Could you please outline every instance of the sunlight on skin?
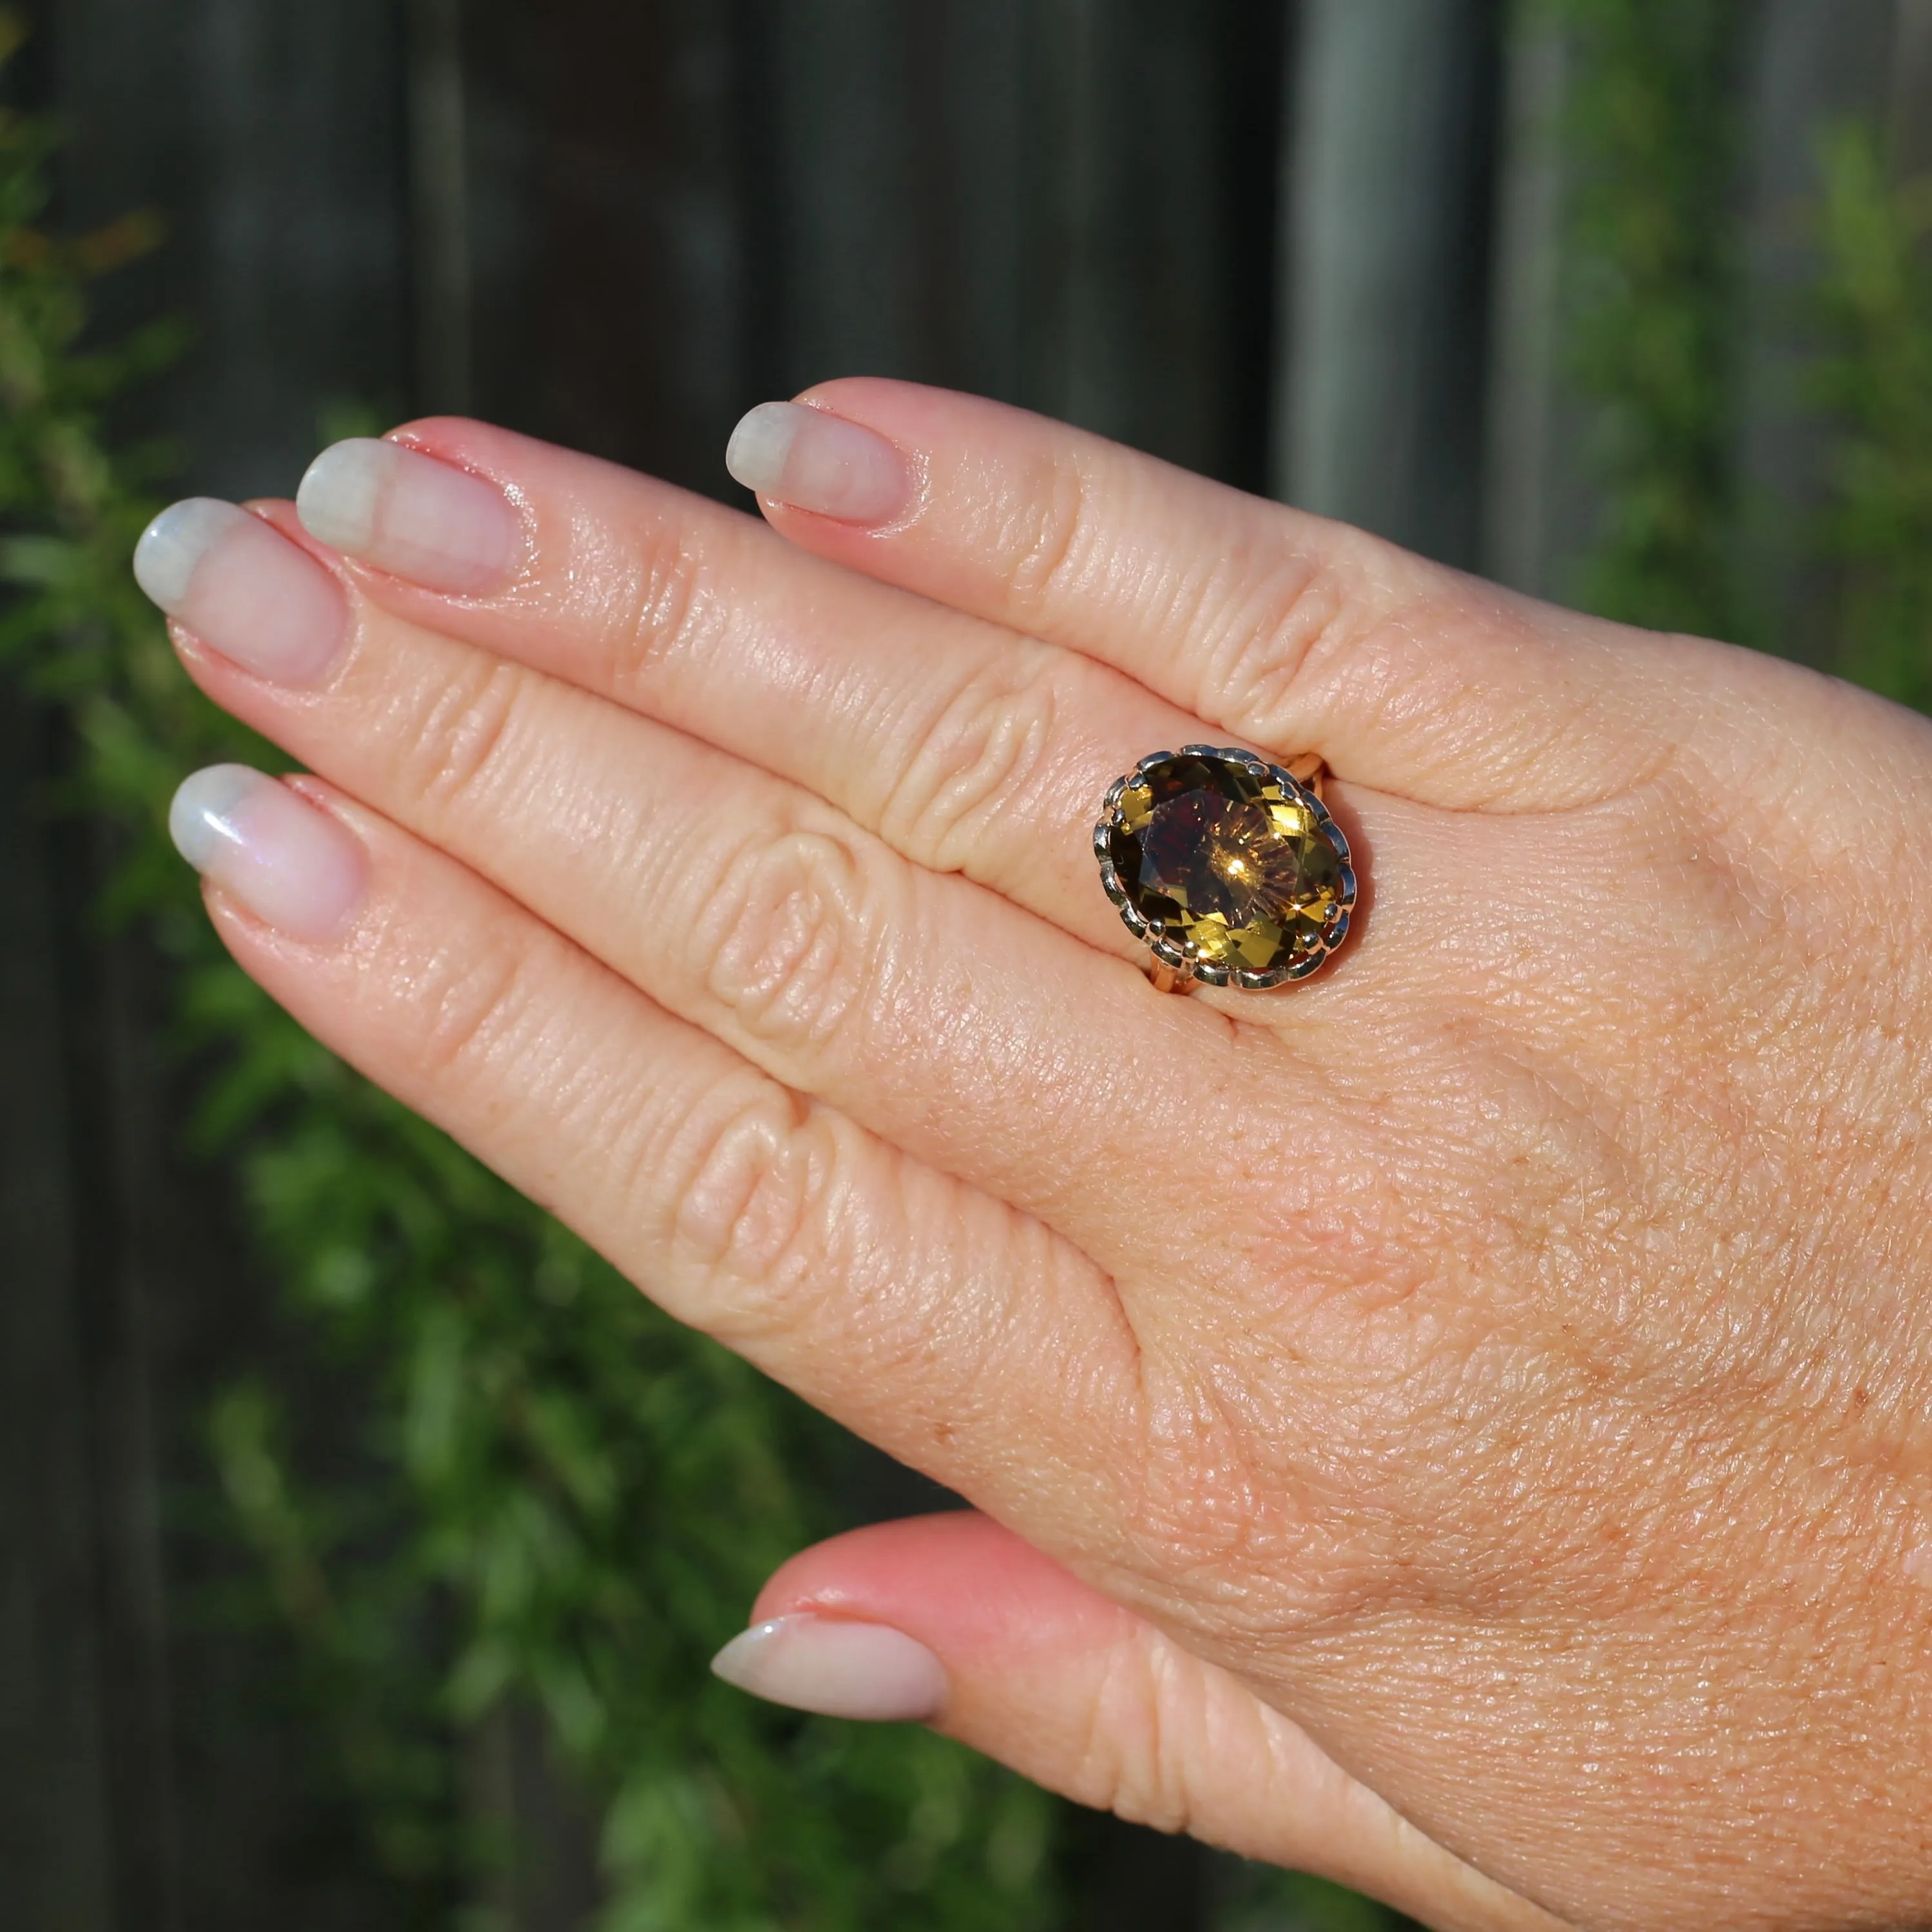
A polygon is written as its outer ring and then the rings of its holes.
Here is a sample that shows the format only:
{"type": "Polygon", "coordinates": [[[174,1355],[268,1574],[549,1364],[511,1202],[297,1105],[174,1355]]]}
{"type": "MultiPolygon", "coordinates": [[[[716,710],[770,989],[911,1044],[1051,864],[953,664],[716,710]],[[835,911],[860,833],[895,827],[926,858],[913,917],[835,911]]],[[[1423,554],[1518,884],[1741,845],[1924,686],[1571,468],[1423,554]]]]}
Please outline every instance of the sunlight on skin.
{"type": "Polygon", "coordinates": [[[1061,1791],[1342,1879],[1445,1928],[1908,1924],[1932,1912],[1916,1825],[1932,1796],[1932,1527],[1922,1501],[1932,1381],[1932,1147],[1916,1128],[1932,1084],[1932,727],[1793,665],[1558,613],[1034,417],[940,392],[858,381],[766,408],[732,451],[775,530],[642,478],[474,423],[437,420],[323,458],[292,506],[170,512],[142,566],[197,683],[316,774],[292,789],[198,778],[179,816],[223,934],[247,969],[322,1040],[557,1212],[662,1303],[985,1512],[813,1551],[781,1573],[722,1666],[772,1696],[937,1724],[1061,1791]],[[1096,877],[1092,828],[1108,784],[1148,752],[1200,742],[1322,758],[1363,890],[1357,929],[1321,974],[1288,994],[1160,997],[1096,877]]]}

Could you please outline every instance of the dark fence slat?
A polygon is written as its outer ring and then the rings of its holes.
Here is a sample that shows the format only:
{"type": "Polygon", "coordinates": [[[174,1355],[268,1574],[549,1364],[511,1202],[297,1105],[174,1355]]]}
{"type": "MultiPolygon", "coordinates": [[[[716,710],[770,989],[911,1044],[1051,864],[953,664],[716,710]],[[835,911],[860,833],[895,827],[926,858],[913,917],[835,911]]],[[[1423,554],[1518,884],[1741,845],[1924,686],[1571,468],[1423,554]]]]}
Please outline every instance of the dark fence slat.
{"type": "Polygon", "coordinates": [[[1484,376],[1488,356],[1489,255],[1498,40],[1494,9],[1481,0],[1306,0],[1302,16],[1282,261],[1284,378],[1278,396],[1276,491],[1297,505],[1367,527],[1426,554],[1473,567],[1480,548],[1484,376]]]}
{"type": "Polygon", "coordinates": [[[76,223],[108,220],[138,206],[158,208],[171,223],[170,247],[110,288],[108,318],[181,314],[197,331],[196,349],[159,404],[200,488],[236,496],[290,491],[314,447],[320,411],[332,402],[400,410],[411,392],[409,203],[405,187],[400,20],[394,0],[346,0],[323,8],[262,0],[62,0],[54,16],[56,94],[77,137],[63,169],[64,212],[76,223]]]}
{"type": "Polygon", "coordinates": [[[56,911],[36,781],[40,770],[33,716],[11,682],[0,687],[0,1864],[6,1896],[0,1921],[32,1931],[109,1932],[115,1926],[113,1826],[104,1754],[112,1714],[104,1680],[97,1544],[98,1492],[87,1424],[92,1397],[75,1283],[74,1180],[70,1166],[68,1071],[60,1048],[64,1031],[56,911]]]}

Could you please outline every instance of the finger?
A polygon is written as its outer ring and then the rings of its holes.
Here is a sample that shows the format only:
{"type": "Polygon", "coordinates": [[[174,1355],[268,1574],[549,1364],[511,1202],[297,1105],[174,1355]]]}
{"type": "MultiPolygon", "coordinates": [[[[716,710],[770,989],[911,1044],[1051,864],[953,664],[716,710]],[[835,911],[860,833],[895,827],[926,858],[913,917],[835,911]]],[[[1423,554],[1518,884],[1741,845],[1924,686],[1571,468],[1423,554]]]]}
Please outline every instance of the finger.
{"type": "Polygon", "coordinates": [[[1050,1424],[1072,1401],[1127,1435],[1136,1430],[1133,1352],[1108,1284],[1090,1263],[1033,1222],[890,1149],[838,1114],[784,1090],[708,1036],[663,1012],[594,960],[458,863],[310,779],[288,787],[230,766],[190,780],[172,814],[177,842],[211,882],[210,908],[225,943],[248,972],[320,1040],[564,1220],[676,1317],[716,1336],[873,1441],[996,1509],[1038,1520],[1056,1483],[1103,1520],[1101,1483],[1050,1424]]]}
{"type": "Polygon", "coordinates": [[[927,1722],[1065,1797],[1167,1832],[1180,1831],[1261,1862],[1314,1873],[1377,1897],[1443,1932],[1549,1932],[1558,1922],[1430,1840],[1231,1676],[1196,1658],[982,1515],[957,1513],[865,1528],[816,1546],[786,1564],[760,1593],[751,1628],[720,1653],[718,1673],[758,1696],[832,1715],[927,1722]]]}
{"type": "Polygon", "coordinates": [[[1695,658],[1684,646],[1540,606],[1418,559],[1361,532],[1226,488],[1094,436],[1009,407],[911,384],[861,380],[822,385],[796,404],[761,405],[734,438],[734,473],[756,490],[773,526],[804,548],[945,604],[1109,663],[1222,733],[1276,753],[1319,751],[1342,777],[1452,808],[1546,808],[1597,800],[1636,781],[1663,755],[1674,728],[1694,717],[1714,646],[1695,658]],[[840,483],[862,470],[862,492],[840,483]]]}
{"type": "MultiPolygon", "coordinates": [[[[1045,1220],[1110,1268],[1167,1254],[1203,1204],[1173,1178],[1149,1178],[1123,1148],[1118,1123],[1138,1114],[1152,1136],[1184,1131],[1252,1134],[1240,1104],[1256,1076],[1220,1019],[1186,1003],[1158,1000],[1138,975],[968,882],[916,868],[800,788],[572,687],[344,598],[344,654],[323,682],[292,688],[248,674],[216,650],[185,647],[188,665],[204,691],[310,768],[481,873],[674,1012],[710,1031],[789,1087],[820,1097],[910,1154],[1045,1220]]],[[[316,563],[302,560],[323,590],[343,596],[316,563]]],[[[257,546],[284,541],[255,519],[257,546]]]]}
{"type": "Polygon", "coordinates": [[[368,565],[356,580],[383,608],[616,700],[806,788],[928,870],[960,872],[1103,949],[1125,954],[1135,946],[1096,885],[1090,835],[1108,784],[1148,753],[1198,740],[1201,722],[1093,658],[1035,641],[806,557],[753,520],[632,472],[474,422],[439,421],[411,425],[389,442],[349,442],[323,452],[304,479],[298,510],[310,536],[368,565]]]}

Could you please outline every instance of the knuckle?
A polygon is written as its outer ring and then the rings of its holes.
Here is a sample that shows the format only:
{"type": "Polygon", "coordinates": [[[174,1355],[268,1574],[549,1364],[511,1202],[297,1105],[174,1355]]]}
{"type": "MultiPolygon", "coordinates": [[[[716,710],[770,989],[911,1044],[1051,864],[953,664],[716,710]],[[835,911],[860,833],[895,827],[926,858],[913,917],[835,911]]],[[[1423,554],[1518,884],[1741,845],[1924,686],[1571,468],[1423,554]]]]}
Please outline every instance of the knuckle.
{"type": "Polygon", "coordinates": [[[1075,1776],[1075,1790],[1084,1801],[1130,1822],[1170,1834],[1186,1832],[1194,1815],[1191,1757],[1180,1734],[1186,1722],[1174,1714],[1187,1708],[1186,1687],[1175,1684],[1175,1660],[1166,1645],[1152,1638],[1119,1647],[1109,1654],[1090,1703],[1075,1776]]]}
{"type": "Polygon", "coordinates": [[[440,809],[490,790],[503,767],[506,746],[527,698],[530,675],[519,666],[481,657],[452,675],[440,678],[417,722],[399,768],[409,796],[420,806],[440,809]]]}
{"type": "Polygon", "coordinates": [[[623,701],[642,706],[650,688],[680,655],[714,632],[723,620],[724,604],[710,592],[712,574],[692,533],[674,521],[633,534],[622,557],[592,556],[580,574],[595,603],[585,628],[602,647],[603,685],[623,701]]]}
{"type": "Polygon", "coordinates": [[[709,1292],[700,1321],[708,1332],[739,1343],[788,1332],[798,1326],[800,1301],[823,1275],[844,1164],[830,1126],[795,1096],[767,1078],[748,1073],[722,1084],[680,1128],[680,1142],[651,1185],[671,1182],[676,1247],[698,1272],[709,1292]]]}
{"type": "Polygon", "coordinates": [[[845,840],[823,830],[794,830],[746,849],[722,869],[694,927],[706,988],[754,1040],[794,1052],[820,1045],[860,1008],[874,981],[875,887],[862,854],[845,840]]]}
{"type": "Polygon", "coordinates": [[[526,950],[500,944],[476,949],[445,946],[418,976],[413,1024],[418,1065],[439,1088],[456,1090],[488,1080],[516,1051],[532,1008],[532,961],[526,950]]]}
{"type": "Polygon", "coordinates": [[[887,841],[921,863],[936,870],[968,871],[989,821],[1024,803],[1041,788],[1054,734],[1058,704],[1054,657],[1029,646],[985,668],[962,688],[924,734],[902,767],[884,804],[878,822],[887,841]]]}
{"type": "Polygon", "coordinates": [[[998,552],[1006,558],[1004,575],[1013,612],[1022,622],[1052,608],[1066,579],[1078,574],[1088,548],[1091,524],[1089,481],[1078,453],[1061,452],[1041,458],[1036,476],[1014,494],[1010,523],[999,535],[998,552]]]}
{"type": "Polygon", "coordinates": [[[1365,640],[1373,636],[1384,615],[1376,600],[1351,583],[1346,573],[1292,557],[1263,574],[1246,595],[1230,599],[1202,618],[1202,707],[1212,715],[1241,718],[1258,732],[1282,728],[1308,710],[1310,691],[1358,659],[1365,640]]]}

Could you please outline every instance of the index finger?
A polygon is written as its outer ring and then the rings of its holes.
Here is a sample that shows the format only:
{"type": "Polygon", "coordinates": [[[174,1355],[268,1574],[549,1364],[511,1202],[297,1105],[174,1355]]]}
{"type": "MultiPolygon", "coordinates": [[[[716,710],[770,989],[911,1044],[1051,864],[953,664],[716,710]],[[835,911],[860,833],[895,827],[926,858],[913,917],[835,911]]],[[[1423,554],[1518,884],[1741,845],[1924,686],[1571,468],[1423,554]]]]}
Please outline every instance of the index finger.
{"type": "Polygon", "coordinates": [[[817,386],[796,403],[760,405],[734,436],[731,466],[778,530],[803,548],[954,608],[1109,664],[1217,729],[1282,755],[1319,751],[1340,777],[1450,808],[1554,809],[1613,796],[1643,776],[1672,740],[1671,721],[1697,715],[1700,675],[1714,653],[1542,605],[1414,556],[1366,533],[1231,489],[1084,432],[985,400],[897,382],[856,378],[817,386]]]}

